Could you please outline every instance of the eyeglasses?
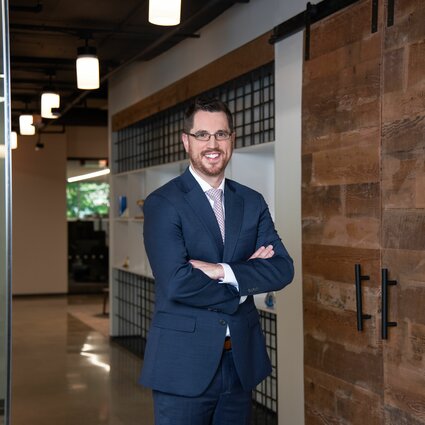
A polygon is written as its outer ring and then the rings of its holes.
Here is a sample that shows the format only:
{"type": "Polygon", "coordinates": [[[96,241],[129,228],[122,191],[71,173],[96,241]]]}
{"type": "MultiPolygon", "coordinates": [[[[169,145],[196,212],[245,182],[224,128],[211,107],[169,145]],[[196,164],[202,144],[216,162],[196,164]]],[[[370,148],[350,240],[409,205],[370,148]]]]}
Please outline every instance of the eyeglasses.
{"type": "Polygon", "coordinates": [[[224,141],[230,139],[232,133],[222,130],[220,130],[212,134],[206,131],[199,131],[195,133],[184,132],[187,134],[195,138],[196,140],[200,141],[205,142],[210,140],[211,136],[214,136],[216,141],[224,141]]]}

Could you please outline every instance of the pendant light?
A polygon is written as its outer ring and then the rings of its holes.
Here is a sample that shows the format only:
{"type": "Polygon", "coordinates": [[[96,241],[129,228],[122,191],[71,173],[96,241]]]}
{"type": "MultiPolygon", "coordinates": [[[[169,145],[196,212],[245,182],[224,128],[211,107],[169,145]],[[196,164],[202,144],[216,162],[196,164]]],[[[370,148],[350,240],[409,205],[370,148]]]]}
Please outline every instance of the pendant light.
{"type": "Polygon", "coordinates": [[[18,146],[17,135],[18,134],[14,131],[11,132],[10,141],[10,148],[12,149],[16,149],[18,146]]]}
{"type": "MultiPolygon", "coordinates": [[[[10,149],[15,149],[18,147],[17,144],[17,133],[13,131],[10,134],[10,149]]],[[[1,146],[0,144],[0,158],[5,158],[6,154],[6,145],[2,144],[1,146]]]]}
{"type": "Polygon", "coordinates": [[[85,46],[79,47],[78,50],[78,56],[76,61],[77,79],[77,85],[79,89],[88,90],[98,89],[100,85],[99,70],[99,61],[97,55],[96,48],[88,45],[88,38],[85,41],[85,46]]]}
{"type": "Polygon", "coordinates": [[[181,4],[181,0],[149,0],[149,22],[156,25],[167,26],[172,26],[180,24],[181,4]]]}
{"type": "Polygon", "coordinates": [[[59,113],[55,112],[52,112],[52,108],[59,108],[60,104],[60,95],[52,90],[47,90],[42,93],[41,98],[41,114],[42,118],[55,119],[59,117],[59,113]]]}
{"type": "Polygon", "coordinates": [[[59,108],[60,104],[60,96],[54,89],[52,82],[52,77],[56,74],[51,69],[48,73],[49,79],[49,84],[43,90],[41,97],[41,114],[42,118],[55,119],[59,117],[59,113],[52,111],[52,108],[59,108]]]}
{"type": "Polygon", "coordinates": [[[34,125],[34,120],[33,115],[25,114],[19,116],[19,122],[20,134],[23,135],[34,135],[36,130],[34,125]]]}

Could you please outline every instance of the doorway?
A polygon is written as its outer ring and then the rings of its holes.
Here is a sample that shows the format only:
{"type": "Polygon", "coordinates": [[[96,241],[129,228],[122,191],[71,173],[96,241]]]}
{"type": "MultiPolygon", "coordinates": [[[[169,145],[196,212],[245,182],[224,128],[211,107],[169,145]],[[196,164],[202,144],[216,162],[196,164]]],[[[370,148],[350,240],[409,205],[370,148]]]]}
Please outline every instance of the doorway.
{"type": "Polygon", "coordinates": [[[104,293],[108,286],[109,256],[109,186],[107,159],[67,159],[67,217],[68,239],[68,294],[104,293]]]}

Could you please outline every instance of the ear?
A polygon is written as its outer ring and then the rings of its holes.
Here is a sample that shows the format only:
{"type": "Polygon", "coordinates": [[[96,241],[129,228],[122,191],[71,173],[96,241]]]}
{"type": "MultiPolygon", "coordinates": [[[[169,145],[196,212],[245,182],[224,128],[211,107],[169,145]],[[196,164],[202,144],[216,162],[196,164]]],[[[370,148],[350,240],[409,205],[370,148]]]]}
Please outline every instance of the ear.
{"type": "Polygon", "coordinates": [[[187,134],[186,133],[182,133],[182,141],[186,152],[188,153],[189,151],[189,138],[187,134]]]}

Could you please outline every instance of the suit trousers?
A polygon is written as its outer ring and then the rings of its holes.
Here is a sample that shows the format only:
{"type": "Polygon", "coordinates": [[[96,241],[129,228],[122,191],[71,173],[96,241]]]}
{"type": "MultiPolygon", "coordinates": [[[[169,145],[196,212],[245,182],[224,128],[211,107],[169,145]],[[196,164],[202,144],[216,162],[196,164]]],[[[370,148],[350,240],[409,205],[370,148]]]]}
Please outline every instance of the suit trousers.
{"type": "Polygon", "coordinates": [[[188,397],[153,391],[154,405],[155,425],[249,425],[252,405],[252,392],[243,389],[236,371],[231,350],[224,352],[219,366],[212,381],[204,393],[196,397],[188,397]]]}

